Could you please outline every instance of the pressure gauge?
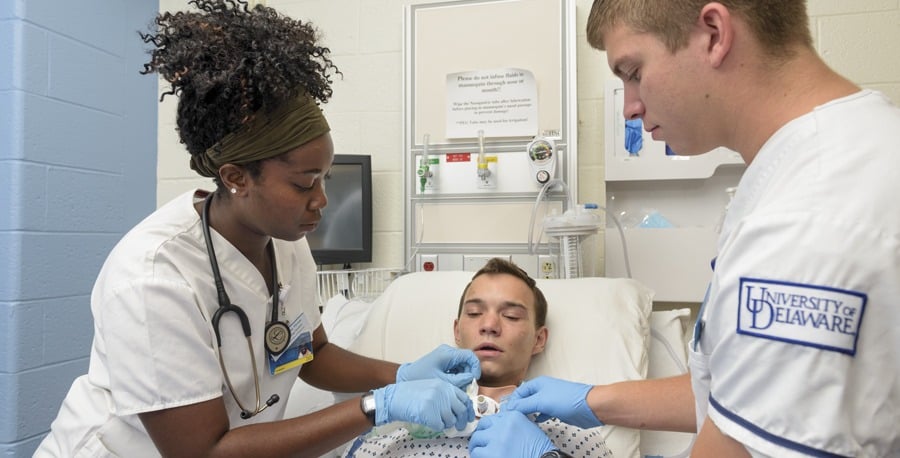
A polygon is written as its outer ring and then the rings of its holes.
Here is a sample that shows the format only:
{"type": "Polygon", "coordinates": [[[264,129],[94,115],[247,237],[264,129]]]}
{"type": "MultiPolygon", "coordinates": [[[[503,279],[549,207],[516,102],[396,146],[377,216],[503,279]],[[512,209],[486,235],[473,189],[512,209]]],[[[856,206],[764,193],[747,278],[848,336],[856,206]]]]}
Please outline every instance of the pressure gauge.
{"type": "Polygon", "coordinates": [[[556,146],[552,139],[538,136],[536,137],[527,145],[526,150],[533,173],[534,178],[539,184],[543,185],[552,179],[555,171],[556,157],[556,146]]]}

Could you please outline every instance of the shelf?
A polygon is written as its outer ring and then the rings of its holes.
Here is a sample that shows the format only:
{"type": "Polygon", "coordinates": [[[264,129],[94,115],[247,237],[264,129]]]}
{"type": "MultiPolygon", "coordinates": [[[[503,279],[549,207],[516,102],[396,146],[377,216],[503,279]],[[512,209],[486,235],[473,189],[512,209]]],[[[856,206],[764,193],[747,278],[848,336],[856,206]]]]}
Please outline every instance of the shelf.
{"type": "Polygon", "coordinates": [[[606,170],[606,182],[649,180],[704,179],[712,177],[720,166],[743,166],[744,162],[738,153],[722,148],[697,156],[668,156],[664,155],[642,156],[621,156],[607,157],[606,170]]]}

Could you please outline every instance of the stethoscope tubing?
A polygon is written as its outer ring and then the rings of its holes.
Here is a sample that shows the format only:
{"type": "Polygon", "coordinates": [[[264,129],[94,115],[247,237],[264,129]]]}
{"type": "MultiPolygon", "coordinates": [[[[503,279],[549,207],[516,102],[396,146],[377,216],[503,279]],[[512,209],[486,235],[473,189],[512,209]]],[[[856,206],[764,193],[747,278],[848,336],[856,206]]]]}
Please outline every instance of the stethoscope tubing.
{"type": "MultiPolygon", "coordinates": [[[[240,415],[242,419],[247,419],[261,412],[279,400],[279,395],[273,394],[262,407],[259,377],[254,351],[251,339],[252,334],[249,320],[245,312],[238,306],[232,303],[226,292],[219,268],[212,241],[209,222],[209,211],[214,193],[210,193],[206,198],[201,213],[201,224],[216,288],[219,306],[213,315],[211,322],[217,342],[219,363],[228,388],[241,411],[240,415]],[[221,349],[222,342],[219,324],[222,316],[230,312],[234,313],[239,319],[247,344],[251,360],[255,388],[256,406],[255,410],[251,411],[245,408],[239,399],[234,389],[224,362],[221,349]]],[[[277,278],[277,269],[273,244],[270,239],[268,246],[272,268],[273,297],[271,323],[277,322],[278,300],[280,293],[277,278]]]]}

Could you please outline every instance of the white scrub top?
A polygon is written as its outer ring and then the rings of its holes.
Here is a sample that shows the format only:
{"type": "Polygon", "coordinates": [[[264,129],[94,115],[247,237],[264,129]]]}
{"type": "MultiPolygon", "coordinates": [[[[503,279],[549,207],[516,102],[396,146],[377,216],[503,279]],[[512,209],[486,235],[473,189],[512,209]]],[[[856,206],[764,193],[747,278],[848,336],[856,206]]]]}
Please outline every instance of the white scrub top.
{"type": "MultiPolygon", "coordinates": [[[[300,366],[271,376],[262,335],[271,312],[270,282],[231,244],[211,228],[216,256],[227,294],[233,304],[240,306],[249,318],[257,367],[252,369],[247,343],[235,313],[226,313],[220,321],[223,359],[238,397],[247,409],[256,410],[256,392],[252,370],[259,371],[261,403],[276,393],[281,400],[249,420],[243,420],[225,381],[218,361],[216,341],[210,320],[219,305],[199,216],[193,204],[200,198],[191,190],[163,206],[126,234],[109,255],[95,284],[90,301],[95,324],[89,372],[75,380],[48,434],[34,456],[91,457],[121,456],[126,457],[160,456],[136,414],[192,404],[223,397],[232,427],[281,419],[300,366]]],[[[281,319],[291,323],[302,323],[300,333],[311,333],[321,322],[316,300],[315,264],[304,238],[297,242],[274,241],[278,274],[282,286],[281,319]]]]}
{"type": "Polygon", "coordinates": [[[744,175],[723,227],[709,293],[700,315],[690,358],[699,427],[708,415],[722,432],[744,444],[754,456],[850,456],[873,457],[900,456],[900,205],[900,179],[900,110],[879,93],[863,91],[821,106],[784,126],[765,144],[744,175]]]}

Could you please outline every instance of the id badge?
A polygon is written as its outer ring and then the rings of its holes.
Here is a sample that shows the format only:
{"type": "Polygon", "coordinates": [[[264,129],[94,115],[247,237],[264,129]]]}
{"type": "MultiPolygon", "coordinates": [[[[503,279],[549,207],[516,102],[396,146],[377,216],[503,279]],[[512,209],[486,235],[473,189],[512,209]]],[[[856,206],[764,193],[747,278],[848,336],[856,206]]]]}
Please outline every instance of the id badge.
{"type": "Polygon", "coordinates": [[[313,360],[312,332],[307,319],[305,313],[301,313],[290,325],[291,336],[291,340],[287,347],[281,353],[268,355],[268,365],[270,374],[276,375],[306,363],[313,360]]]}

